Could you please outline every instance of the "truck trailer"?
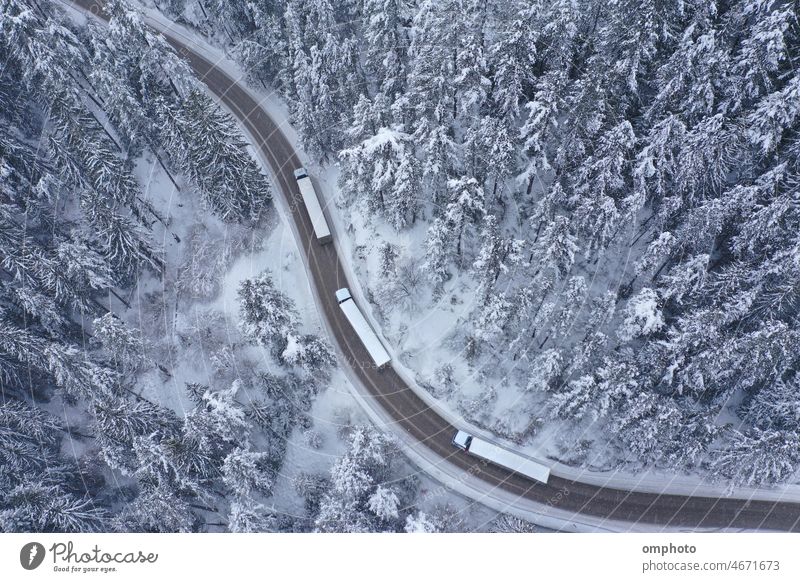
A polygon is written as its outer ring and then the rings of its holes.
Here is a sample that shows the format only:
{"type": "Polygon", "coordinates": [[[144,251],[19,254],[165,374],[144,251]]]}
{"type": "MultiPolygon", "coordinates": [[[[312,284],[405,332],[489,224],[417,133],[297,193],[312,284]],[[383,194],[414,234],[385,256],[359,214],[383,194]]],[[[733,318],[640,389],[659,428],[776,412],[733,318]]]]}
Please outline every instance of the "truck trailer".
{"type": "Polygon", "coordinates": [[[316,192],[311,180],[305,169],[301,167],[294,171],[294,175],[297,181],[302,198],[310,219],[317,239],[320,244],[325,244],[332,241],[332,236],[328,224],[326,220],[316,192]]]}
{"type": "Polygon", "coordinates": [[[370,355],[376,367],[380,370],[387,365],[392,359],[354,301],[348,288],[343,288],[336,291],[336,298],[341,308],[351,325],[370,355]]]}
{"type": "Polygon", "coordinates": [[[546,484],[549,478],[550,471],[548,467],[520,454],[501,447],[495,444],[473,436],[464,431],[458,430],[452,440],[453,445],[475,456],[515,472],[546,484]]]}

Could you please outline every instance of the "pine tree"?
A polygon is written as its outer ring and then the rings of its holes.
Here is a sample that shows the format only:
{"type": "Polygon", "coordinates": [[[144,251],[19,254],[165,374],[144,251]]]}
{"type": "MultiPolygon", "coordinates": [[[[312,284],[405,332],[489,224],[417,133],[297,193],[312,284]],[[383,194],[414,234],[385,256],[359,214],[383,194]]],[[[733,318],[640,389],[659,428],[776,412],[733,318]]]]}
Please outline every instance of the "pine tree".
{"type": "Polygon", "coordinates": [[[445,220],[441,218],[436,218],[428,230],[428,235],[426,241],[426,261],[424,265],[426,270],[430,275],[432,280],[435,294],[441,293],[444,284],[451,276],[448,267],[450,262],[451,254],[450,241],[451,231],[445,220]]]}
{"type": "MultiPolygon", "coordinates": [[[[286,18],[290,41],[288,46],[290,73],[286,78],[287,91],[294,105],[292,112],[307,150],[319,158],[326,158],[341,148],[342,132],[338,127],[338,116],[343,112],[349,112],[358,99],[363,84],[355,42],[343,34],[347,28],[337,24],[335,11],[331,3],[326,0],[314,0],[310,2],[289,1],[286,18]]],[[[350,124],[347,118],[341,126],[346,127],[350,124]]]]}
{"type": "Polygon", "coordinates": [[[572,418],[581,419],[585,417],[589,414],[597,392],[596,383],[593,377],[589,375],[584,375],[568,383],[563,390],[553,395],[548,404],[549,415],[553,418],[562,418],[567,419],[572,418]]]}
{"type": "Polygon", "coordinates": [[[175,493],[171,487],[159,484],[153,487],[146,488],[140,492],[134,500],[127,504],[115,519],[117,529],[121,532],[174,533],[181,532],[185,533],[196,531],[198,520],[193,514],[187,502],[175,493]]]}
{"type": "Polygon", "coordinates": [[[466,177],[449,180],[447,184],[449,200],[444,210],[443,216],[448,226],[454,232],[450,235],[455,242],[455,255],[459,261],[462,257],[464,237],[471,225],[477,223],[485,214],[485,194],[483,188],[475,178],[466,177]]]}
{"type": "Polygon", "coordinates": [[[234,533],[260,533],[274,531],[278,530],[278,521],[274,513],[264,505],[248,499],[234,501],[231,505],[229,517],[228,530],[234,533]]]}
{"type": "Polygon", "coordinates": [[[643,288],[635,297],[631,299],[625,309],[625,318],[617,333],[622,341],[629,341],[635,338],[648,335],[659,331],[664,328],[665,324],[659,305],[659,299],[655,291],[649,288],[643,288]]]}
{"type": "Polygon", "coordinates": [[[747,136],[749,141],[759,148],[761,155],[767,155],[774,151],[780,144],[784,136],[800,116],[800,107],[798,103],[800,99],[800,77],[794,75],[784,87],[762,98],[754,109],[750,111],[746,119],[748,129],[747,136]]]}
{"type": "Polygon", "coordinates": [[[546,227],[536,244],[536,248],[533,254],[539,261],[539,270],[544,270],[558,281],[569,273],[575,260],[575,255],[579,248],[576,237],[572,232],[568,217],[558,215],[554,217],[546,227]]]}
{"type": "Polygon", "coordinates": [[[437,123],[433,124],[426,119],[420,122],[419,127],[415,133],[415,137],[422,143],[423,155],[422,174],[428,198],[438,210],[440,206],[444,205],[447,198],[447,182],[454,177],[457,160],[458,146],[446,126],[437,123]]]}
{"type": "Polygon", "coordinates": [[[223,483],[232,494],[239,498],[250,498],[254,493],[267,494],[271,492],[274,478],[269,468],[269,458],[265,453],[250,451],[240,447],[233,450],[225,459],[222,466],[223,483]]]}
{"type": "Polygon", "coordinates": [[[285,350],[288,336],[295,333],[298,317],[292,300],[275,288],[272,278],[267,271],[255,278],[244,280],[241,284],[238,292],[241,312],[241,326],[244,334],[262,345],[272,348],[274,352],[280,354],[285,350]]]}
{"type": "Polygon", "coordinates": [[[576,219],[583,230],[590,239],[590,247],[594,249],[605,248],[616,233],[621,217],[620,209],[616,202],[626,185],[625,176],[628,163],[628,155],[635,144],[635,137],[631,123],[624,121],[606,132],[600,137],[598,147],[594,154],[590,156],[578,171],[577,184],[574,199],[576,219]]]}
{"type": "Polygon", "coordinates": [[[328,480],[324,476],[305,473],[300,473],[294,478],[293,483],[295,489],[299,495],[305,499],[305,507],[308,515],[314,515],[318,513],[321,501],[330,484],[328,480]]]}
{"type": "Polygon", "coordinates": [[[9,532],[39,532],[48,533],[57,532],[62,533],[67,532],[84,533],[101,531],[106,524],[107,512],[103,508],[96,506],[90,498],[80,498],[70,494],[55,486],[49,486],[37,483],[24,483],[4,494],[0,508],[0,531],[9,532]]]}
{"type": "Polygon", "coordinates": [[[392,199],[389,221],[397,230],[413,225],[417,218],[421,203],[420,170],[418,161],[410,148],[405,148],[400,156],[395,176],[395,182],[392,199]]]}
{"type": "Polygon", "coordinates": [[[800,406],[797,399],[797,375],[795,374],[790,380],[778,379],[775,383],[763,386],[750,400],[743,408],[743,416],[752,426],[789,430],[797,430],[800,425],[800,406]]]}
{"type": "Polygon", "coordinates": [[[495,69],[492,78],[492,99],[503,116],[510,119],[516,119],[520,114],[520,106],[526,95],[532,94],[532,88],[536,80],[535,72],[537,63],[538,20],[540,16],[541,6],[537,1],[523,3],[491,47],[489,53],[490,60],[495,69]]]}
{"type": "Polygon", "coordinates": [[[560,101],[558,97],[565,83],[562,73],[548,73],[537,80],[536,88],[533,99],[527,102],[524,107],[527,111],[527,116],[520,132],[520,136],[527,159],[527,163],[524,174],[528,181],[527,192],[530,193],[535,179],[541,179],[540,175],[549,172],[552,167],[547,149],[557,127],[560,101]]]}
{"type": "Polygon", "coordinates": [[[153,249],[149,234],[141,227],[127,217],[112,210],[106,210],[101,207],[95,207],[95,211],[91,213],[97,229],[94,234],[94,238],[102,249],[106,260],[114,266],[115,273],[124,283],[130,283],[133,276],[140,268],[147,267],[159,274],[163,266],[163,260],[160,252],[153,249]]]}
{"type": "Polygon", "coordinates": [[[506,206],[506,201],[500,197],[500,191],[504,188],[503,183],[514,173],[517,163],[517,152],[519,148],[514,135],[507,124],[499,119],[491,118],[483,118],[481,125],[485,143],[484,147],[488,168],[488,176],[492,182],[492,198],[498,200],[502,206],[506,206]]]}
{"type": "Polygon", "coordinates": [[[119,318],[110,313],[94,320],[93,324],[95,336],[94,340],[101,345],[109,359],[113,362],[116,369],[123,373],[129,373],[137,370],[146,360],[144,343],[139,334],[128,328],[119,318]]]}
{"type": "Polygon", "coordinates": [[[486,303],[481,306],[474,324],[474,338],[480,340],[491,343],[505,333],[515,311],[515,306],[505,293],[495,293],[490,295],[486,303]]]}
{"type": "Polygon", "coordinates": [[[404,13],[407,8],[404,0],[364,0],[363,5],[364,32],[366,67],[376,80],[382,94],[391,100],[403,90],[405,83],[406,49],[408,44],[407,35],[403,21],[404,13]]]}
{"type": "Polygon", "coordinates": [[[163,99],[157,101],[157,114],[163,129],[162,134],[166,149],[171,152],[177,164],[192,182],[198,187],[210,209],[219,215],[222,219],[231,221],[256,220],[271,197],[270,186],[247,150],[247,145],[231,117],[223,112],[200,89],[191,91],[185,99],[178,103],[171,103],[163,99]]]}
{"type": "Polygon", "coordinates": [[[401,501],[391,487],[384,484],[389,478],[395,453],[392,443],[372,428],[356,427],[350,436],[348,451],[335,462],[331,470],[331,488],[322,499],[319,512],[315,520],[316,531],[329,532],[357,532],[376,531],[380,526],[380,520],[397,522],[394,527],[399,527],[399,520],[406,518],[399,511],[401,501]]]}
{"type": "Polygon", "coordinates": [[[297,336],[288,334],[286,347],[281,354],[281,360],[289,365],[302,367],[310,373],[322,373],[328,368],[334,367],[336,363],[336,358],[333,351],[328,342],[314,335],[297,336]]]}
{"type": "Polygon", "coordinates": [[[556,349],[550,348],[534,356],[528,375],[527,391],[548,391],[555,388],[564,366],[562,354],[556,349]]]}
{"type": "Polygon", "coordinates": [[[460,114],[468,118],[480,112],[485,104],[491,84],[485,53],[485,30],[487,18],[487,3],[479,0],[467,0],[463,2],[453,3],[451,9],[461,5],[461,15],[456,21],[450,20],[447,29],[451,30],[457,27],[456,22],[463,27],[460,34],[452,38],[459,43],[455,44],[454,67],[455,76],[452,80],[456,93],[456,102],[460,114]]]}
{"type": "Polygon", "coordinates": [[[252,81],[258,81],[265,84],[280,84],[282,74],[289,64],[287,60],[288,46],[287,30],[283,23],[284,3],[271,0],[256,0],[258,1],[244,3],[243,9],[246,14],[244,25],[248,31],[232,50],[252,81]]]}
{"type": "Polygon", "coordinates": [[[478,256],[473,264],[473,268],[478,281],[478,295],[480,304],[486,305],[501,274],[507,273],[522,262],[522,253],[524,245],[523,240],[506,239],[501,237],[496,217],[490,215],[485,217],[481,234],[482,245],[478,256]]]}
{"type": "Polygon", "coordinates": [[[395,129],[380,127],[375,134],[368,137],[355,146],[341,151],[342,172],[339,185],[366,201],[368,209],[373,213],[383,215],[398,230],[412,224],[418,212],[420,192],[419,185],[419,168],[411,142],[411,136],[395,129]]]}
{"type": "Polygon", "coordinates": [[[735,485],[753,486],[773,484],[785,480],[789,475],[794,474],[800,461],[800,449],[791,433],[770,429],[764,430],[754,428],[750,434],[744,434],[737,431],[733,433],[732,442],[729,448],[718,452],[712,463],[712,472],[730,478],[735,485]]]}
{"type": "Polygon", "coordinates": [[[93,432],[101,449],[101,454],[108,466],[127,475],[133,474],[137,467],[137,461],[133,449],[134,442],[137,438],[159,433],[164,438],[176,438],[180,428],[178,419],[171,411],[141,399],[127,400],[113,395],[94,399],[90,411],[93,417],[93,432]]]}
{"type": "Polygon", "coordinates": [[[420,512],[416,515],[409,515],[406,519],[404,530],[407,533],[435,533],[439,531],[434,523],[428,517],[424,512],[420,512]]]}
{"type": "Polygon", "coordinates": [[[201,405],[187,414],[182,429],[182,442],[178,452],[178,459],[184,467],[191,467],[194,473],[201,477],[212,476],[236,449],[239,444],[246,442],[250,432],[250,426],[247,421],[244,408],[234,399],[241,385],[237,379],[229,389],[218,391],[207,390],[203,395],[201,405]]]}
{"type": "Polygon", "coordinates": [[[367,504],[369,510],[377,516],[382,521],[387,522],[398,519],[399,500],[397,495],[390,487],[386,487],[379,485],[368,499],[367,504]]]}
{"type": "Polygon", "coordinates": [[[584,277],[580,276],[575,276],[568,280],[564,291],[561,295],[562,307],[554,325],[555,332],[562,336],[567,334],[572,328],[578,315],[583,308],[588,290],[584,277]]]}
{"type": "Polygon", "coordinates": [[[463,32],[460,18],[453,19],[451,15],[458,13],[458,3],[449,0],[445,2],[424,0],[416,11],[412,23],[412,38],[409,50],[408,99],[414,122],[424,119],[432,119],[435,123],[447,125],[455,118],[457,111],[457,103],[454,84],[452,82],[456,75],[456,56],[463,32]]]}
{"type": "Polygon", "coordinates": [[[383,242],[379,248],[380,264],[380,276],[386,278],[395,272],[397,260],[399,256],[399,251],[397,247],[388,242],[383,242]]]}

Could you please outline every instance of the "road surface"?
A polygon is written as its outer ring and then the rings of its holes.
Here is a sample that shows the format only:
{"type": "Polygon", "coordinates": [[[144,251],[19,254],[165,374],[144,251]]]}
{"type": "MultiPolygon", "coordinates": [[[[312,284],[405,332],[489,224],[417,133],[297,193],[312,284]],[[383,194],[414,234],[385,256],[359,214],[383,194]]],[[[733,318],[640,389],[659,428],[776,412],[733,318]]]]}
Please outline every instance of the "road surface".
{"type": "MultiPolygon", "coordinates": [[[[456,429],[432,409],[411,389],[394,369],[374,370],[369,355],[344,316],[335,299],[335,290],[350,286],[334,244],[320,245],[316,242],[312,225],[303,205],[293,171],[302,165],[291,145],[274,121],[240,83],[169,31],[160,31],[177,52],[185,58],[202,82],[218,97],[256,141],[255,145],[270,166],[278,193],[286,198],[299,238],[298,245],[307,258],[307,265],[320,302],[317,306],[333,334],[342,365],[348,366],[373,400],[394,420],[394,430],[403,430],[421,447],[425,447],[439,459],[439,464],[450,474],[468,473],[481,480],[489,496],[498,489],[503,490],[505,500],[509,494],[541,504],[544,514],[551,508],[575,514],[630,525],[647,524],[668,529],[758,529],[800,532],[800,503],[648,493],[604,487],[555,476],[545,485],[476,459],[453,447],[450,440],[456,429]]],[[[102,12],[92,0],[75,0],[74,4],[103,18],[102,12]]]]}

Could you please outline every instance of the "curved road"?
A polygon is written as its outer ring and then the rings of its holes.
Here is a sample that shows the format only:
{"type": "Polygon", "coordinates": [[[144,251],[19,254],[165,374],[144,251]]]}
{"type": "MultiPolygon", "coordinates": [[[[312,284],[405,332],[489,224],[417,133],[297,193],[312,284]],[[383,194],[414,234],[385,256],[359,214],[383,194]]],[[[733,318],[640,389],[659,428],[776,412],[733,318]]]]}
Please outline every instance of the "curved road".
{"type": "MultiPolygon", "coordinates": [[[[298,243],[307,258],[307,265],[320,302],[318,308],[327,321],[343,359],[374,400],[419,446],[426,447],[443,463],[448,463],[484,482],[487,490],[502,489],[511,494],[549,507],[587,516],[630,524],[644,524],[671,529],[758,529],[800,532],[800,503],[646,493],[599,486],[553,476],[546,486],[499,467],[484,463],[457,450],[451,445],[451,437],[456,429],[434,411],[410,388],[392,367],[379,372],[370,365],[371,359],[339,308],[334,296],[335,290],[349,285],[339,257],[333,244],[321,246],[317,243],[292,171],[302,165],[291,145],[267,113],[236,80],[167,31],[160,31],[171,45],[186,59],[197,75],[233,114],[256,141],[255,145],[269,164],[277,182],[275,186],[287,200],[299,237],[298,243]]],[[[76,0],[73,4],[104,17],[91,0],[76,0]]]]}

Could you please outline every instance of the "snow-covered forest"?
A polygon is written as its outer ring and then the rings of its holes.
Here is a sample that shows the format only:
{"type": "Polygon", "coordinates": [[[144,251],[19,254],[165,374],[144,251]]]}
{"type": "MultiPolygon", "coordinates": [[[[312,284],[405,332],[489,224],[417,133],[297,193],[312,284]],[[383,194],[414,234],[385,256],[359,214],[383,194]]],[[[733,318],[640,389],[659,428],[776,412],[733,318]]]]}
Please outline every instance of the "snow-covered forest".
{"type": "MultiPolygon", "coordinates": [[[[135,170],[144,158],[155,161],[164,175],[184,183],[184,194],[201,199],[200,206],[223,221],[256,226],[268,214],[271,188],[250,155],[231,118],[218,109],[163,40],[150,33],[122,3],[109,3],[113,26],[76,26],[47,2],[4,1],[0,15],[0,116],[0,221],[2,265],[0,445],[0,531],[185,531],[224,517],[232,529],[255,527],[270,518],[253,496],[239,495],[248,488],[267,489],[279,455],[253,451],[249,439],[252,410],[236,403],[237,382],[217,391],[199,384],[188,387],[196,405],[182,417],[143,392],[138,379],[149,371],[169,378],[173,371],[167,345],[147,345],[143,332],[123,320],[132,300],[129,291],[149,279],[162,280],[170,259],[154,233],[170,231],[169,219],[147,197],[135,170]]],[[[158,299],[150,298],[150,316],[157,322],[158,299]]],[[[257,379],[264,392],[273,380],[266,376],[257,379]]],[[[277,415],[264,410],[265,422],[277,415]]]]}
{"type": "MultiPolygon", "coordinates": [[[[288,106],[303,148],[321,174],[336,179],[338,232],[372,310],[400,363],[415,373],[418,384],[474,425],[572,466],[637,472],[649,468],[755,487],[798,481],[800,466],[800,27],[797,1],[395,0],[153,0],[144,3],[211,39],[240,64],[254,89],[277,92],[288,106]]],[[[47,0],[0,1],[0,520],[0,531],[464,531],[476,523],[449,498],[425,503],[426,478],[413,471],[392,438],[375,430],[336,392],[346,381],[302,287],[281,282],[303,274],[296,249],[281,256],[282,227],[271,202],[271,186],[234,120],[211,99],[184,61],[122,0],[105,1],[109,25],[76,17],[47,0]],[[299,454],[328,460],[309,469],[294,464],[299,454]],[[301,507],[295,515],[279,508],[290,497],[301,507]]],[[[481,530],[530,532],[530,526],[510,516],[479,515],[481,530]]]]}
{"type": "Polygon", "coordinates": [[[153,3],[168,15],[213,37],[246,69],[253,84],[280,90],[308,154],[338,174],[338,209],[348,226],[357,272],[389,339],[423,385],[474,423],[522,445],[541,434],[559,445],[552,454],[563,462],[701,474],[737,484],[765,485],[796,480],[800,461],[800,397],[798,315],[800,305],[799,198],[800,41],[795,0],[680,1],[507,0],[172,0],[153,3]],[[416,337],[409,315],[421,324],[447,333],[416,337]]]}

